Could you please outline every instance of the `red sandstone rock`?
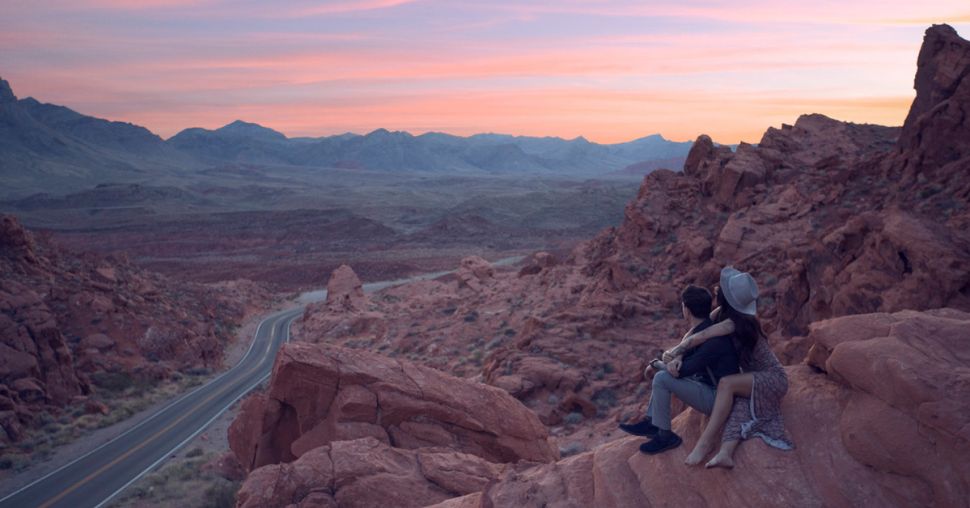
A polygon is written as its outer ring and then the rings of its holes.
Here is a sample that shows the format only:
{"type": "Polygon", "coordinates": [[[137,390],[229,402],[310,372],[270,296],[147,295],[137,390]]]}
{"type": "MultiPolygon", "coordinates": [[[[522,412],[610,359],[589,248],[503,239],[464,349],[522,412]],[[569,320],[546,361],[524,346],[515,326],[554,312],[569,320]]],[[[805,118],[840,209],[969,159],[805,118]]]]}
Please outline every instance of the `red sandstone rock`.
{"type": "Polygon", "coordinates": [[[362,308],[366,301],[361,282],[350,266],[346,265],[342,265],[334,270],[327,285],[327,295],[326,304],[331,307],[337,307],[345,309],[353,309],[362,308]]]}
{"type": "Polygon", "coordinates": [[[172,371],[193,366],[219,367],[232,323],[243,316],[243,303],[264,298],[258,290],[232,294],[193,284],[175,283],[138,269],[119,258],[72,254],[30,234],[11,216],[0,216],[0,385],[8,388],[2,396],[14,407],[17,424],[5,418],[6,436],[0,434],[0,443],[13,437],[22,438],[22,426],[30,427],[35,409],[51,412],[98,389],[89,375],[103,371],[120,372],[155,380],[172,371]]]}
{"type": "Polygon", "coordinates": [[[921,173],[939,173],[943,167],[970,156],[970,121],[967,117],[966,104],[970,103],[970,81],[965,70],[970,67],[970,42],[961,38],[953,28],[947,25],[934,25],[926,31],[923,44],[918,57],[915,83],[916,95],[899,139],[900,161],[905,168],[903,179],[906,184],[913,184],[921,173]]]}
{"type": "Polygon", "coordinates": [[[350,349],[303,344],[286,344],[279,352],[267,394],[248,399],[230,428],[229,435],[231,448],[244,466],[249,470],[268,464],[291,461],[314,449],[335,441],[371,436],[397,447],[415,449],[433,446],[442,446],[497,462],[522,460],[547,461],[557,457],[556,449],[547,441],[547,431],[533,414],[502,390],[451,377],[436,370],[350,349]]]}
{"type": "Polygon", "coordinates": [[[405,450],[391,447],[373,438],[364,438],[350,441],[340,441],[313,449],[291,463],[267,465],[253,471],[238,492],[238,507],[268,508],[292,506],[325,506],[346,508],[386,506],[401,507],[421,507],[482,489],[488,482],[498,477],[507,466],[488,462],[477,456],[445,450],[405,450]]]}
{"type": "Polygon", "coordinates": [[[830,375],[816,373],[806,366],[787,367],[792,384],[782,407],[796,450],[789,452],[775,450],[756,439],[740,444],[734,471],[687,468],[682,462],[705,422],[699,414],[691,410],[674,419],[674,430],[683,436],[687,446],[656,456],[645,456],[636,449],[642,439],[627,437],[602,445],[590,452],[519,472],[511,472],[486,487],[481,495],[444,503],[437,506],[534,506],[635,507],[649,505],[743,506],[786,505],[851,506],[868,505],[891,506],[957,506],[970,496],[970,468],[962,458],[970,449],[970,437],[964,417],[970,410],[970,387],[965,370],[970,313],[943,309],[923,313],[910,311],[838,318],[815,325],[808,340],[832,349],[824,364],[830,375]]]}
{"type": "Polygon", "coordinates": [[[456,274],[460,282],[460,286],[469,288],[475,291],[480,291],[482,283],[494,276],[494,270],[490,263],[478,256],[470,256],[463,259],[462,260],[456,274]]]}

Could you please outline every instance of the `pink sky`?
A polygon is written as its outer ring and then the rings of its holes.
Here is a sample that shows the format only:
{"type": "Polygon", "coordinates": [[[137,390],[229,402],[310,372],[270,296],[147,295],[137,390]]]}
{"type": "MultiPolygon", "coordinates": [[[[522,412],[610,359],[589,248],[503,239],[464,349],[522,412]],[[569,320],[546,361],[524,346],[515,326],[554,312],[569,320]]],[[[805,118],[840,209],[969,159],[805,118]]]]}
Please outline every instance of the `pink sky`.
{"type": "Polygon", "coordinates": [[[767,127],[793,122],[799,114],[818,112],[843,120],[900,125],[912,99],[916,56],[927,25],[947,21],[966,37],[970,31],[970,5],[965,0],[926,2],[899,1],[805,2],[742,0],[732,2],[568,0],[553,2],[394,0],[330,1],[182,0],[49,0],[45,2],[6,1],[0,23],[0,76],[10,81],[17,95],[68,106],[85,114],[141,124],[166,138],[187,127],[217,128],[238,118],[259,123],[293,136],[317,136],[382,128],[414,132],[439,131],[462,135],[484,132],[572,137],[581,135],[598,142],[621,142],[657,132],[676,140],[690,140],[704,132],[723,142],[757,141],[767,127]]]}

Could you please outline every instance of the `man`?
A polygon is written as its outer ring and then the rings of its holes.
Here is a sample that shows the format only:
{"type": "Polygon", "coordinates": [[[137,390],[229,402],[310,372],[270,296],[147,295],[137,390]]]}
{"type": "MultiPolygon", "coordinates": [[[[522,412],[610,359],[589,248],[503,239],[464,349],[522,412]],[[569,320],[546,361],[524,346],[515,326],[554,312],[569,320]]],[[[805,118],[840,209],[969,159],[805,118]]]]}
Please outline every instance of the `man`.
{"type": "MultiPolygon", "coordinates": [[[[634,435],[652,437],[650,441],[640,445],[640,451],[649,454],[656,454],[679,446],[683,440],[671,430],[670,399],[671,392],[688,405],[710,416],[715,400],[715,391],[719,378],[739,372],[738,356],[730,336],[722,336],[709,339],[699,346],[668,362],[654,360],[645,371],[645,378],[653,374],[652,395],[643,421],[630,424],[620,424],[619,429],[634,435]]],[[[696,333],[712,325],[709,316],[712,300],[710,292],[703,288],[691,285],[682,292],[682,313],[691,326],[691,333],[696,333]]]]}

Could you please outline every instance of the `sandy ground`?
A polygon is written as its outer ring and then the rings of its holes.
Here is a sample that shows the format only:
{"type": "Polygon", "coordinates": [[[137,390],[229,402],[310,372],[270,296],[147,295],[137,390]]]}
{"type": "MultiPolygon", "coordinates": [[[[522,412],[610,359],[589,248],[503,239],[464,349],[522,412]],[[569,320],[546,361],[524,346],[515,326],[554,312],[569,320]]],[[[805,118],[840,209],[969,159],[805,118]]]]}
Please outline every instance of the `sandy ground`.
{"type": "MultiPolygon", "coordinates": [[[[126,420],[92,432],[54,450],[50,458],[43,462],[33,464],[23,472],[0,480],[0,498],[21,488],[108,442],[139,423],[170,402],[164,399],[126,420]]],[[[228,451],[227,430],[237,411],[238,402],[212,423],[211,427],[188,443],[173,456],[176,460],[195,448],[200,448],[206,453],[223,453],[228,451]]],[[[212,374],[212,378],[234,365],[244,356],[249,347],[259,323],[266,315],[288,306],[292,306],[292,302],[284,302],[271,308],[252,312],[240,327],[234,343],[227,348],[224,358],[224,370],[212,374]]],[[[165,461],[158,467],[164,467],[171,461],[165,461]]]]}

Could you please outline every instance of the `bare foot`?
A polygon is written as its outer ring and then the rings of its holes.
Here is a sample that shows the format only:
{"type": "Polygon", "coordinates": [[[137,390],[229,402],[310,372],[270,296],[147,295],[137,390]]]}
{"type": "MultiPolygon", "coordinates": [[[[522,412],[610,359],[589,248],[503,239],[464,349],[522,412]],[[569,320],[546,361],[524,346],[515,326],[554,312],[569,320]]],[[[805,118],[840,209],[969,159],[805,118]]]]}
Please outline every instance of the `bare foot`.
{"type": "Polygon", "coordinates": [[[719,453],[706,464],[705,468],[712,468],[719,467],[728,469],[732,469],[735,465],[732,457],[719,453]]]}
{"type": "Polygon", "coordinates": [[[702,439],[698,441],[691,453],[688,456],[684,462],[689,466],[694,466],[702,462],[707,455],[711,450],[712,444],[702,439]]]}

